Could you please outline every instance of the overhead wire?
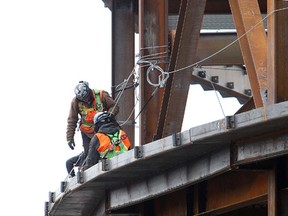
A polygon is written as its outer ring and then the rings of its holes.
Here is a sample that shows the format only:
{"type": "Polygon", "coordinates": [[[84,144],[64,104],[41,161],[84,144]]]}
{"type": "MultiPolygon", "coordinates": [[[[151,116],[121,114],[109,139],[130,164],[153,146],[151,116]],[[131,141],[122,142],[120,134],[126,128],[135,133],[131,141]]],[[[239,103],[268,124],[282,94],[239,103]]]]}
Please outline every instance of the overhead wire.
{"type": "MultiPolygon", "coordinates": [[[[149,84],[157,88],[155,88],[155,89],[149,98],[144,105],[135,119],[137,119],[140,114],[157,91],[158,88],[164,86],[169,77],[169,74],[177,73],[193,67],[198,66],[203,62],[217,55],[225,50],[237,42],[242,38],[248,34],[266,19],[270,16],[276,12],[282,11],[288,9],[288,7],[283,8],[277,9],[272,11],[263,18],[250,29],[239,37],[233,41],[216,52],[210,55],[199,61],[185,67],[175,70],[167,72],[166,72],[158,65],[156,64],[160,63],[155,60],[157,58],[163,58],[163,56],[158,56],[160,55],[168,53],[169,52],[163,52],[155,53],[144,56],[143,56],[138,60],[137,64],[141,64],[143,65],[139,67],[148,67],[148,68],[146,72],[146,79],[149,84]],[[149,77],[150,73],[154,71],[155,68],[160,74],[158,78],[158,83],[153,83],[150,79],[149,77]]],[[[218,102],[220,105],[223,116],[225,116],[225,113],[217,93],[217,91],[212,81],[210,81],[213,88],[215,92],[218,102]]],[[[140,48],[140,52],[142,50],[159,48],[168,47],[168,45],[161,45],[159,46],[155,46],[140,48]]],[[[125,88],[122,87],[122,91],[120,91],[119,99],[118,97],[117,100],[117,105],[119,101],[122,94],[125,89],[125,88]]],[[[136,108],[134,107],[128,118],[129,119],[136,108]]],[[[127,85],[126,79],[123,83],[124,86],[128,86],[127,85]]],[[[129,76],[128,81],[130,77],[133,73],[131,73],[129,76]]],[[[165,58],[170,56],[164,56],[165,58]]],[[[134,69],[132,70],[135,70],[135,66],[134,69]]]]}
{"type": "MultiPolygon", "coordinates": [[[[153,85],[154,87],[163,85],[163,81],[164,83],[166,79],[167,81],[167,73],[164,72],[161,67],[160,67],[154,63],[152,63],[149,61],[143,60],[139,60],[135,66],[133,70],[135,71],[135,69],[137,66],[137,65],[141,64],[143,64],[138,67],[141,68],[149,66],[149,70],[147,74],[146,78],[149,84],[153,85]],[[161,75],[164,74],[162,79],[160,79],[158,84],[152,83],[152,82],[149,77],[150,72],[154,70],[154,68],[156,68],[160,71],[161,75]]],[[[154,95],[156,91],[154,89],[154,91],[148,100],[149,101],[146,101],[144,105],[138,114],[136,118],[134,118],[134,120],[133,122],[137,121],[136,120],[147,105],[151,99],[154,95]]],[[[128,117],[120,126],[122,126],[126,124],[128,122],[132,115],[135,111],[138,101],[137,99],[135,104],[133,108],[128,117]]],[[[157,53],[155,54],[147,55],[148,56],[157,56],[157,53]]],[[[139,76],[136,78],[139,79],[139,76]]],[[[158,53],[158,54],[162,54],[160,53],[158,53]]]]}
{"type": "Polygon", "coordinates": [[[135,69],[135,66],[132,71],[129,75],[127,79],[125,80],[124,81],[123,87],[124,86],[120,92],[115,98],[115,104],[112,109],[111,113],[113,113],[115,109],[115,108],[118,104],[123,93],[125,89],[125,87],[126,87],[129,80],[134,73],[135,69]]]}
{"type": "MultiPolygon", "coordinates": [[[[157,84],[151,82],[148,75],[146,76],[148,83],[153,86],[156,87],[148,99],[139,112],[135,119],[136,120],[144,109],[160,87],[161,86],[165,85],[165,83],[169,77],[169,74],[180,72],[182,71],[198,65],[203,62],[215,56],[231,46],[249,33],[266,19],[273,14],[277,12],[287,10],[288,8],[288,7],[283,7],[285,8],[280,8],[272,11],[268,14],[260,21],[257,23],[250,29],[238,38],[227,45],[213,54],[197,62],[182,68],[173,71],[167,72],[166,72],[159,66],[148,61],[147,60],[155,60],[153,59],[146,59],[146,62],[144,61],[139,61],[136,63],[146,63],[150,65],[150,70],[157,69],[161,74],[163,76],[162,81],[157,84]]],[[[119,85],[121,90],[119,90],[120,92],[115,100],[115,105],[112,110],[112,112],[113,112],[121,97],[124,91],[128,84],[128,82],[131,77],[135,72],[135,69],[136,65],[135,65],[132,71],[126,80],[125,80],[120,84],[119,85]]],[[[225,117],[225,114],[223,108],[216,92],[216,89],[212,81],[210,81],[213,88],[215,92],[223,114],[225,117]]],[[[139,49],[142,50],[156,48],[167,47],[167,45],[162,45],[164,46],[157,46],[141,48],[139,49]]],[[[124,123],[125,123],[129,120],[135,109],[135,105],[134,107],[128,118],[124,123]]],[[[68,179],[72,171],[73,170],[71,170],[64,180],[68,179]]],[[[64,192],[64,193],[67,191],[68,187],[66,185],[64,192]]],[[[77,164],[81,157],[79,154],[79,157],[76,163],[77,164]]],[[[156,54],[152,54],[145,57],[157,55],[156,54]]],[[[63,195],[60,199],[60,203],[62,200],[63,195]]],[[[74,167],[72,168],[75,168],[75,164],[74,167]]],[[[165,53],[167,52],[162,52],[165,53]]]]}
{"type": "Polygon", "coordinates": [[[217,70],[226,71],[224,70],[231,71],[237,71],[244,72],[242,71],[246,72],[246,69],[242,69],[228,68],[230,69],[226,68],[219,68],[211,66],[199,66],[201,65],[197,66],[202,69],[210,69],[217,70]]]}
{"type": "Polygon", "coordinates": [[[287,10],[288,8],[288,7],[284,7],[284,8],[277,9],[272,11],[264,17],[250,29],[239,37],[233,41],[216,52],[199,61],[185,67],[175,70],[168,72],[171,73],[176,73],[190,68],[196,66],[205,61],[215,56],[228,48],[245,36],[253,30],[260,24],[270,16],[275,13],[280,11],[287,10]]]}

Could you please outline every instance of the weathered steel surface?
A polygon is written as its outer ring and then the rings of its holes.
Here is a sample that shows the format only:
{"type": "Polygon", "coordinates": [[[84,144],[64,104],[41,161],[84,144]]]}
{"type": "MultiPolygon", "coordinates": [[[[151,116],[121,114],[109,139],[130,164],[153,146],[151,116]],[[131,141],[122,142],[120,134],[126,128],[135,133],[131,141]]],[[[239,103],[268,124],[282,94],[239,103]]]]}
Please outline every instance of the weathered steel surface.
{"type": "Polygon", "coordinates": [[[262,171],[252,172],[248,170],[244,171],[233,171],[211,179],[207,180],[206,208],[206,212],[214,212],[221,213],[225,212],[230,211],[237,208],[259,203],[262,202],[267,201],[268,187],[268,171],[262,171]]]}
{"type": "Polygon", "coordinates": [[[262,107],[266,103],[265,92],[267,89],[267,48],[266,35],[262,18],[261,14],[257,0],[229,0],[230,5],[236,28],[243,57],[248,74],[253,95],[254,103],[256,107],[262,107]]]}
{"type": "MultiPolygon", "coordinates": [[[[198,66],[202,66],[213,65],[211,66],[220,65],[244,65],[242,54],[240,49],[239,42],[237,42],[237,34],[232,32],[221,32],[217,33],[201,33],[198,44],[196,56],[196,61],[202,61],[198,66]],[[229,47],[211,58],[206,58],[209,56],[214,54],[228,45],[231,44],[229,47]],[[205,62],[201,60],[206,59],[205,62]]],[[[170,33],[171,41],[172,45],[174,43],[176,30],[171,30],[170,33]]]]}
{"type": "MultiPolygon", "coordinates": [[[[229,4],[227,0],[216,0],[218,1],[212,0],[207,0],[207,4],[205,9],[205,13],[216,14],[224,14],[228,13],[228,15],[231,11],[230,10],[229,4]]],[[[169,10],[169,14],[179,14],[179,9],[181,1],[182,0],[168,0],[169,10]]],[[[258,0],[261,10],[261,12],[266,12],[267,8],[266,0],[258,0]]],[[[108,7],[111,11],[112,9],[112,0],[101,0],[105,3],[105,7],[108,7]]]]}
{"type": "MultiPolygon", "coordinates": [[[[195,75],[192,75],[191,84],[200,84],[204,90],[218,90],[222,97],[234,97],[242,104],[246,103],[251,97],[246,95],[242,92],[236,91],[233,89],[231,89],[227,88],[227,86],[223,84],[221,86],[220,84],[211,82],[211,80],[205,79],[195,75]]],[[[224,73],[223,76],[225,75],[224,73]]],[[[209,78],[211,79],[211,77],[209,78]]]]}
{"type": "MultiPolygon", "coordinates": [[[[156,61],[161,63],[159,65],[165,72],[166,70],[167,64],[163,64],[163,61],[167,61],[167,57],[164,56],[168,54],[168,32],[167,28],[168,16],[167,1],[159,0],[139,0],[139,19],[140,51],[141,60],[147,61],[153,63],[156,61]]],[[[157,123],[163,95],[163,91],[162,89],[152,85],[147,81],[147,71],[149,67],[140,68],[140,110],[142,111],[140,117],[140,144],[144,144],[153,141],[157,128],[157,123]]],[[[149,73],[149,79],[153,84],[157,84],[159,81],[159,77],[161,74],[156,68],[149,73]]],[[[147,62],[139,65],[142,66],[140,67],[147,66],[147,62]]]]}
{"type": "Polygon", "coordinates": [[[268,8],[268,14],[271,15],[267,18],[268,20],[268,51],[269,49],[268,58],[268,101],[270,104],[288,100],[288,48],[287,50],[288,44],[287,36],[288,32],[288,26],[287,22],[288,18],[288,1],[267,0],[268,8]]]}
{"type": "Polygon", "coordinates": [[[187,215],[186,212],[186,191],[184,190],[179,191],[175,192],[175,194],[169,194],[158,199],[154,201],[155,211],[155,215],[161,215],[170,216],[177,215],[179,216],[184,215],[182,216],[187,215]],[[173,208],[171,208],[172,205],[170,204],[173,204],[173,208]]]}
{"type": "Polygon", "coordinates": [[[196,59],[197,62],[206,58],[210,55],[214,54],[228,45],[231,44],[229,47],[218,54],[200,63],[201,66],[210,65],[244,65],[244,63],[239,44],[239,42],[234,42],[238,39],[236,33],[222,33],[201,33],[197,50],[196,59]]]}
{"type": "Polygon", "coordinates": [[[157,138],[168,136],[181,130],[187,97],[189,89],[191,77],[191,68],[188,67],[196,61],[196,53],[204,11],[206,3],[206,1],[188,0],[184,0],[181,5],[178,24],[177,28],[171,56],[169,68],[169,71],[174,71],[181,70],[176,73],[171,73],[168,83],[166,84],[164,96],[161,108],[160,116],[157,128],[157,138]],[[178,115],[174,115],[176,111],[178,115]]]}
{"type": "MultiPolygon", "coordinates": [[[[66,216],[88,216],[88,212],[92,212],[96,210],[99,204],[101,204],[104,197],[105,190],[111,191],[111,209],[115,209],[134,204],[137,201],[146,200],[189,185],[203,180],[210,176],[230,169],[230,143],[247,139],[246,143],[249,147],[250,138],[265,134],[288,129],[288,101],[270,106],[266,106],[266,111],[262,108],[239,114],[235,116],[235,128],[227,129],[226,121],[225,119],[194,127],[187,131],[182,132],[177,147],[173,135],[147,144],[143,146],[143,158],[136,159],[133,150],[108,160],[108,167],[109,171],[102,171],[102,162],[90,168],[83,173],[83,184],[77,183],[75,178],[68,184],[64,193],[60,191],[55,191],[55,199],[53,203],[49,203],[50,216],[61,216],[65,213],[66,216]]],[[[260,151],[256,159],[263,160],[267,159],[266,151],[260,151]]],[[[275,151],[273,156],[281,155],[282,151],[275,151]]],[[[278,145],[282,145],[283,141],[275,139],[275,144],[278,140],[278,145]]],[[[246,159],[242,155],[243,162],[246,159]]],[[[236,158],[240,158],[240,153],[236,158]]]]}
{"type": "MultiPolygon", "coordinates": [[[[171,192],[193,183],[197,182],[213,175],[219,174],[230,169],[230,153],[229,148],[222,149],[218,151],[215,151],[202,157],[192,160],[193,156],[194,157],[192,152],[197,152],[200,156],[201,148],[195,147],[196,148],[187,149],[183,153],[183,157],[186,158],[190,153],[191,160],[183,165],[177,166],[170,169],[164,172],[159,169],[160,174],[156,174],[149,178],[132,183],[124,187],[120,187],[113,190],[111,190],[111,208],[116,209],[125,206],[144,201],[160,195],[166,194],[167,192],[171,192]]],[[[206,148],[207,152],[212,151],[207,149],[206,148]]],[[[213,148],[211,145],[209,149],[213,148]]]]}
{"type": "MultiPolygon", "coordinates": [[[[120,108],[120,110],[116,118],[120,123],[127,122],[123,127],[129,137],[131,141],[134,141],[134,115],[130,115],[133,110],[134,106],[134,88],[126,89],[125,88],[132,84],[134,77],[130,76],[134,68],[134,7],[133,0],[120,1],[113,1],[112,20],[112,86],[115,86],[112,89],[112,94],[120,108]],[[122,83],[121,87],[120,89],[118,85],[122,83]],[[129,116],[131,117],[128,121],[129,116]],[[125,84],[124,82],[128,82],[125,84]]],[[[132,147],[134,146],[134,142],[132,142],[132,147]]]]}
{"type": "Polygon", "coordinates": [[[276,170],[276,166],[271,165],[274,167],[269,171],[268,184],[268,199],[267,203],[268,209],[268,216],[273,216],[277,215],[277,197],[277,189],[276,170]]]}
{"type": "MultiPolygon", "coordinates": [[[[260,140],[256,141],[245,142],[245,140],[240,144],[237,145],[238,151],[238,157],[236,163],[237,164],[242,164],[254,162],[258,160],[269,159],[278,156],[283,155],[287,155],[288,153],[288,135],[285,134],[281,136],[277,136],[277,134],[272,135],[271,133],[271,137],[264,137],[260,140]]],[[[283,133],[285,133],[284,130],[283,133]]],[[[288,132],[287,130],[286,133],[288,132]]]]}

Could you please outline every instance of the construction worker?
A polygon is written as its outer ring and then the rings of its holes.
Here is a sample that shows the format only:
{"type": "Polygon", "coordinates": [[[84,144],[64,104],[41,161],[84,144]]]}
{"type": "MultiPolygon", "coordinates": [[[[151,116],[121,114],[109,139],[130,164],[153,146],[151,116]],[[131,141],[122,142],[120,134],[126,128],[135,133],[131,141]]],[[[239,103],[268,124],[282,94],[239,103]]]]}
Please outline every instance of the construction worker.
{"type": "Polygon", "coordinates": [[[125,152],[129,150],[131,145],[128,137],[126,133],[122,130],[112,114],[105,112],[97,113],[94,118],[94,126],[95,134],[91,140],[90,144],[89,149],[88,155],[86,159],[86,163],[83,169],[85,170],[96,164],[100,158],[104,159],[108,158],[108,159],[113,157],[121,153],[125,152]]]}
{"type": "Polygon", "coordinates": [[[77,127],[78,117],[80,114],[80,129],[82,138],[85,157],[86,157],[88,153],[89,145],[90,141],[94,134],[94,126],[93,119],[95,114],[99,112],[106,111],[114,115],[114,116],[118,114],[119,110],[118,106],[110,95],[106,91],[102,90],[93,89],[93,90],[89,88],[89,83],[85,81],[80,81],[76,86],[74,90],[76,96],[72,99],[71,106],[69,114],[67,121],[68,122],[67,126],[66,137],[69,147],[73,150],[75,146],[74,135],[75,135],[75,131],[77,127]]]}
{"type": "Polygon", "coordinates": [[[74,177],[75,175],[74,167],[79,167],[83,165],[85,158],[84,152],[83,152],[78,155],[74,156],[70,158],[66,161],[66,167],[69,177],[74,177]]]}

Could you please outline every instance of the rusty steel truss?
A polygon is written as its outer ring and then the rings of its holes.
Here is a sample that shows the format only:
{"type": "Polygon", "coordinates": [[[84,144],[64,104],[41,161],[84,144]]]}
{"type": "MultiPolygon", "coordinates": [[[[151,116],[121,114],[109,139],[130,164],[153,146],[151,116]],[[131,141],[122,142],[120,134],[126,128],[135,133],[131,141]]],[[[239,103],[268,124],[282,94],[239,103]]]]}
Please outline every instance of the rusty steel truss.
{"type": "Polygon", "coordinates": [[[139,88],[140,94],[139,137],[129,152],[98,164],[81,173],[69,183],[63,181],[59,190],[49,193],[49,202],[45,202],[45,214],[53,216],[78,216],[119,215],[158,216],[165,215],[176,216],[209,215],[236,216],[240,215],[275,216],[288,215],[288,135],[288,38],[288,0],[283,0],[103,0],[104,6],[112,12],[112,87],[112,95],[117,98],[121,92],[120,113],[116,116],[119,121],[128,120],[123,127],[129,135],[131,140],[135,140],[135,120],[137,113],[131,115],[135,102],[135,87],[139,88]],[[194,127],[187,131],[181,131],[189,88],[191,84],[199,84],[206,90],[216,89],[225,97],[236,97],[243,106],[232,116],[227,116],[221,120],[194,127]],[[221,31],[221,23],[216,31],[203,31],[205,25],[217,19],[222,17],[231,17],[235,31],[221,31]],[[236,67],[241,69],[241,73],[236,76],[231,70],[214,71],[212,67],[236,67]],[[139,56],[135,61],[135,34],[139,39],[139,56]],[[135,82],[135,64],[139,73],[139,82],[135,82]],[[232,82],[222,77],[235,77],[232,82]],[[125,80],[127,85],[118,85],[125,80]]]}

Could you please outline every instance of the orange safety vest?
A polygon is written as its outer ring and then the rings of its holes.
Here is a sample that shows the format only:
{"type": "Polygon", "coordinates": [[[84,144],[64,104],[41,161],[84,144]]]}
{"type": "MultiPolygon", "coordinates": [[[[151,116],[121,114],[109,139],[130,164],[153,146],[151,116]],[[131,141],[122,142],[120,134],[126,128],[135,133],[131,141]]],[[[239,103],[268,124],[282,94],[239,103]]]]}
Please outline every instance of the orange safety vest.
{"type": "Polygon", "coordinates": [[[130,149],[131,144],[129,139],[125,131],[121,130],[120,130],[113,134],[107,134],[98,132],[94,135],[98,138],[100,144],[97,150],[102,158],[108,158],[108,159],[120,154],[126,152],[130,149]]]}
{"type": "Polygon", "coordinates": [[[86,107],[88,106],[84,103],[80,101],[78,102],[78,106],[81,117],[81,122],[80,129],[82,132],[89,133],[93,133],[94,131],[94,124],[93,119],[95,115],[97,112],[101,112],[103,111],[102,98],[102,90],[99,90],[95,89],[92,91],[93,95],[93,100],[92,107],[86,107]]]}

